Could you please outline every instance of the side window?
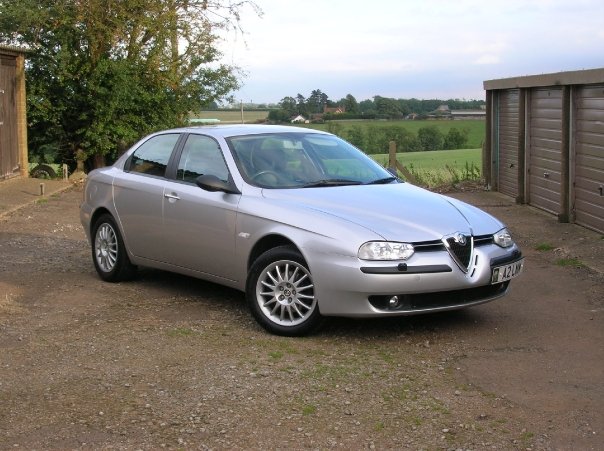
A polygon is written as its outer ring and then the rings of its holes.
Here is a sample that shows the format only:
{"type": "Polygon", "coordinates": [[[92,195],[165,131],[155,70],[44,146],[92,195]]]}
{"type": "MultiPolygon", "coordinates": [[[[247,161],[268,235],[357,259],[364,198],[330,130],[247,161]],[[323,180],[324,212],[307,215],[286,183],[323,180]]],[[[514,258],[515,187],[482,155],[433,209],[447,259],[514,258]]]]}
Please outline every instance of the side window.
{"type": "Polygon", "coordinates": [[[188,137],[182,152],[178,166],[177,175],[177,179],[189,182],[194,182],[196,178],[202,175],[214,175],[225,182],[228,178],[228,169],[223,158],[222,152],[217,142],[207,136],[191,134],[188,137]]]}
{"type": "Polygon", "coordinates": [[[130,164],[127,171],[142,173],[157,176],[164,176],[171,154],[180,135],[178,134],[166,134],[153,137],[144,143],[135,151],[130,160],[130,164]]]}

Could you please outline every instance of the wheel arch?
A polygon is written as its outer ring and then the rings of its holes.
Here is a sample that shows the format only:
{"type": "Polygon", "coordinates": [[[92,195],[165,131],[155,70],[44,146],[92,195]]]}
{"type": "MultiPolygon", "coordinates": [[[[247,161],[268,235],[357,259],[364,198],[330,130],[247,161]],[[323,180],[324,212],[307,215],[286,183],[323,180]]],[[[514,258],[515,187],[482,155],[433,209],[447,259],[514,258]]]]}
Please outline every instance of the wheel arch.
{"type": "Polygon", "coordinates": [[[97,221],[99,217],[105,214],[107,214],[111,216],[114,220],[116,220],[116,224],[117,224],[117,220],[114,216],[108,209],[104,207],[100,207],[93,213],[90,220],[90,226],[89,224],[91,236],[93,228],[97,221]]]}
{"type": "Polygon", "coordinates": [[[308,265],[306,259],[298,246],[290,239],[280,234],[272,233],[261,238],[252,248],[249,255],[247,263],[247,270],[249,271],[254,263],[262,254],[271,249],[281,246],[290,246],[302,255],[306,264],[308,265]]]}

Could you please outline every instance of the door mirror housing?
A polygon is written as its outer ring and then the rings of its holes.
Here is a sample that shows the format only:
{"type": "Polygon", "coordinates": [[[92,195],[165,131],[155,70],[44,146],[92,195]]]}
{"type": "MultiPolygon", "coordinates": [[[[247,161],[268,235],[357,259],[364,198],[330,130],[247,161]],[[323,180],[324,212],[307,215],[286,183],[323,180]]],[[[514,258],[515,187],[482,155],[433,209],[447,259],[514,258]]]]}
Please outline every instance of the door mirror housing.
{"type": "Polygon", "coordinates": [[[195,182],[197,186],[204,190],[212,192],[224,192],[228,194],[242,194],[231,181],[226,182],[213,175],[205,174],[207,175],[202,175],[196,178],[195,182]]]}

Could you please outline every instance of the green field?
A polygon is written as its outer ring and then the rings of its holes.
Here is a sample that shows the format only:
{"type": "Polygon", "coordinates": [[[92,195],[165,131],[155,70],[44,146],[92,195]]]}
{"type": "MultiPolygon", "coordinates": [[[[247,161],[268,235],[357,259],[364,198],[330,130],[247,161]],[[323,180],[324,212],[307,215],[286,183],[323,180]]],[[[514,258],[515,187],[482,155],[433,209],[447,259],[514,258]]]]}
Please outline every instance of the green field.
{"type": "MultiPolygon", "coordinates": [[[[345,136],[348,129],[355,127],[383,127],[402,126],[412,133],[417,134],[418,130],[423,127],[433,126],[439,129],[445,136],[452,127],[462,130],[466,128],[469,132],[468,139],[468,148],[481,148],[485,135],[485,120],[383,120],[343,120],[341,121],[331,121],[331,124],[339,124],[342,128],[341,136],[345,136]]],[[[329,123],[323,124],[303,124],[300,126],[326,131],[328,131],[329,123]]]]}
{"type": "MultiPolygon", "coordinates": [[[[481,178],[482,156],[481,149],[460,149],[456,150],[433,151],[425,152],[397,153],[397,160],[405,166],[413,175],[418,183],[430,187],[435,187],[455,183],[466,180],[477,180],[481,178]]],[[[388,163],[388,154],[370,155],[376,161],[386,168],[388,163]]]]}

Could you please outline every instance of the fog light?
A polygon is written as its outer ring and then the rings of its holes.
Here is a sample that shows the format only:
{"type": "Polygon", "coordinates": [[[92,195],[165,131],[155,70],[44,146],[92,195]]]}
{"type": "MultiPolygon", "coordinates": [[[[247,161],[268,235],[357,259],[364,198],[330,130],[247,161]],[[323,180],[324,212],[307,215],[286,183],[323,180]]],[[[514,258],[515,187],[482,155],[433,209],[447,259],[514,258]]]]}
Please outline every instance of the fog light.
{"type": "Polygon", "coordinates": [[[393,296],[389,299],[388,304],[389,308],[391,309],[395,309],[399,307],[400,303],[398,296],[393,296]]]}

